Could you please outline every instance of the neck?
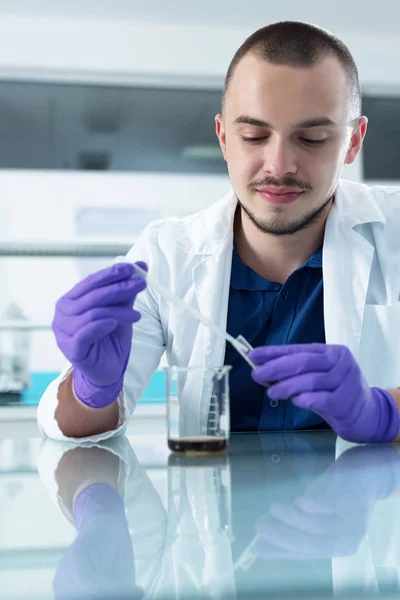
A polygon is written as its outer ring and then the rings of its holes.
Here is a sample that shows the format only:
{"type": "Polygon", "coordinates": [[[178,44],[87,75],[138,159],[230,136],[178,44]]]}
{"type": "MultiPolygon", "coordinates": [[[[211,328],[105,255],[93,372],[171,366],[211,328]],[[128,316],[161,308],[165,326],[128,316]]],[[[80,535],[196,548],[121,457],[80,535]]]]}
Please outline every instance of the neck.
{"type": "Polygon", "coordinates": [[[234,232],[236,248],[242,261],[263,277],[269,280],[283,284],[293,271],[299,267],[322,245],[326,222],[332,203],[329,203],[319,220],[305,229],[301,230],[295,234],[289,235],[276,236],[260,231],[239,206],[235,214],[234,232]]]}

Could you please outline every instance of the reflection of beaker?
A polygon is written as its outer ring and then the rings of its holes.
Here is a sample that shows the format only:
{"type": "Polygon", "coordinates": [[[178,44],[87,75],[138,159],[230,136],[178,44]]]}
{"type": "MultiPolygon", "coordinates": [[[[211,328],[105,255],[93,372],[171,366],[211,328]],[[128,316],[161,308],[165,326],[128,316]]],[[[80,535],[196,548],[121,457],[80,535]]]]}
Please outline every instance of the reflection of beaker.
{"type": "Polygon", "coordinates": [[[229,457],[225,455],[192,457],[181,454],[171,454],[168,459],[168,510],[175,512],[177,519],[177,532],[181,529],[180,525],[181,519],[186,519],[188,510],[196,525],[196,532],[206,535],[221,529],[231,532],[231,489],[229,457]]]}
{"type": "Polygon", "coordinates": [[[176,570],[175,575],[177,588],[182,592],[182,597],[189,597],[194,590],[207,594],[211,598],[236,597],[231,545],[231,489],[229,457],[224,455],[212,456],[190,457],[171,453],[168,460],[168,526],[176,570]]]}

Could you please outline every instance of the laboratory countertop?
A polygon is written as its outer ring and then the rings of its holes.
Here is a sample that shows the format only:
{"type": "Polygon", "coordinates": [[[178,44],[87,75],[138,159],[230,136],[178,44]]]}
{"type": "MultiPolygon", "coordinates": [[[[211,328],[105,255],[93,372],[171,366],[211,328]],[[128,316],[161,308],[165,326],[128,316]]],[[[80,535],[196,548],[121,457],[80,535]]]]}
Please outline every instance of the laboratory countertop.
{"type": "Polygon", "coordinates": [[[123,437],[97,445],[77,445],[38,439],[0,439],[0,497],[2,505],[0,535],[0,596],[9,600],[22,599],[163,599],[354,598],[399,598],[400,581],[400,454],[397,445],[358,446],[344,443],[331,432],[318,431],[232,435],[228,453],[204,456],[187,456],[169,453],[164,434],[123,437]]]}

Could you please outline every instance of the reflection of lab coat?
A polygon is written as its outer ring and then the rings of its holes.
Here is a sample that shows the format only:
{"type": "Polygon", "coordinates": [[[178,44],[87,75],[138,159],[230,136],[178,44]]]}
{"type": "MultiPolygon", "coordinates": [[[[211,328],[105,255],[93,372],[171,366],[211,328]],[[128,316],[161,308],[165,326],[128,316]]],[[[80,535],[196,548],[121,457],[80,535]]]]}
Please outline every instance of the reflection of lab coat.
{"type": "MultiPolygon", "coordinates": [[[[381,500],[377,503],[368,524],[368,533],[361,542],[355,553],[350,556],[332,557],[332,576],[334,596],[345,595],[349,587],[356,582],[363,582],[364,586],[363,590],[357,588],[358,592],[372,597],[379,596],[380,590],[379,586],[381,577],[386,582],[391,578],[393,586],[390,590],[396,598],[400,589],[400,487],[395,494],[381,500]]],[[[338,438],[336,446],[336,459],[349,448],[357,445],[338,438]]]]}
{"type": "MultiPolygon", "coordinates": [[[[120,459],[120,470],[118,476],[118,491],[124,503],[135,559],[136,584],[145,589],[145,598],[172,598],[195,597],[199,594],[208,593],[210,599],[235,598],[233,566],[229,533],[220,527],[220,499],[214,484],[214,470],[200,467],[190,470],[185,482],[185,489],[181,488],[177,511],[170,507],[167,513],[159,496],[132,449],[127,438],[123,436],[116,440],[111,440],[97,447],[115,453],[120,459]]],[[[42,449],[38,466],[40,477],[52,499],[58,503],[68,518],[73,521],[72,515],[66,513],[62,498],[58,497],[55,471],[63,454],[75,446],[68,444],[60,444],[47,439],[42,449]]],[[[114,597],[118,597],[117,589],[114,597]]]]}
{"type": "MultiPolygon", "coordinates": [[[[400,386],[400,256],[400,188],[373,187],[341,180],[327,221],[323,248],[324,316],[327,343],[347,344],[358,361],[369,384],[388,388],[400,386]]],[[[148,262],[153,275],[165,286],[210,318],[222,328],[226,326],[233,240],[233,221],[237,200],[231,190],[224,199],[204,211],[183,219],[171,218],[155,222],[146,228],[139,240],[127,255],[129,261],[143,260],[148,262]]],[[[120,399],[120,424],[117,430],[94,436],[93,440],[108,438],[121,432],[166,349],[169,364],[186,365],[223,365],[225,341],[148,289],[135,302],[142,315],[140,322],[134,326],[131,356],[125,377],[124,393],[120,399]]],[[[211,380],[196,381],[189,376],[182,399],[188,406],[188,424],[206,419],[211,393],[211,380]]],[[[52,382],[42,397],[38,412],[39,426],[44,434],[57,439],[63,438],[54,417],[59,382],[68,370],[68,365],[58,379],[52,382]]]]}
{"type": "MultiPolygon", "coordinates": [[[[97,446],[119,455],[118,491],[124,502],[135,558],[136,584],[144,589],[146,598],[174,598],[201,597],[205,594],[214,599],[228,597],[232,600],[236,597],[235,574],[230,541],[226,531],[221,529],[219,497],[213,484],[214,474],[212,470],[198,466],[193,469],[185,467],[184,485],[179,487],[178,499],[175,505],[170,492],[167,512],[144,469],[140,465],[125,436],[97,446]]],[[[399,530],[400,526],[399,495],[395,494],[377,502],[367,523],[367,530],[354,554],[332,558],[332,578],[334,594],[339,596],[352,589],[373,595],[378,589],[379,581],[393,581],[393,593],[398,595],[399,585],[397,574],[400,561],[399,530]]],[[[48,492],[62,507],[62,501],[57,496],[57,486],[54,474],[61,456],[74,446],[67,444],[62,444],[47,440],[44,445],[39,460],[39,473],[48,492]]],[[[310,470],[306,469],[304,475],[308,477],[316,470],[311,464],[319,455],[303,455],[307,464],[311,460],[310,470]]],[[[269,458],[268,453],[257,456],[259,468],[264,469],[269,458]]],[[[235,530],[235,536],[245,535],[250,538],[255,530],[255,522],[252,531],[235,530]]],[[[302,458],[300,444],[299,453],[295,456],[294,467],[302,458]]],[[[338,439],[337,457],[345,447],[338,439]]],[[[257,582],[262,587],[264,581],[254,582],[248,579],[249,590],[257,582]]],[[[229,459],[243,461],[243,457],[238,454],[229,459]]],[[[272,442],[270,451],[275,453],[277,444],[272,442]]],[[[258,484],[266,483],[257,473],[258,484]]],[[[270,563],[265,562],[265,570],[271,568],[270,563]]],[[[393,482],[399,476],[393,471],[393,482]]],[[[354,524],[349,520],[349,531],[354,524]]],[[[309,581],[311,587],[315,582],[309,581]]]]}

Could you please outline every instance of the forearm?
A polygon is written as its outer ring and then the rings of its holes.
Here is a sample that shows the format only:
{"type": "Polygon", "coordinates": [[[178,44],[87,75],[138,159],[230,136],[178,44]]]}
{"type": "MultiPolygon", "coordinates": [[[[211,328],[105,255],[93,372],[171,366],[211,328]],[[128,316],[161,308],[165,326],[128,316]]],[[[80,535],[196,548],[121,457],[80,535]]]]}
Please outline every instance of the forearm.
{"type": "Polygon", "coordinates": [[[119,409],[117,401],[103,408],[91,408],[80,401],[76,396],[73,389],[73,376],[71,371],[67,378],[59,385],[58,396],[58,405],[55,413],[55,417],[62,433],[69,437],[83,437],[97,434],[116,429],[119,418],[119,409]]]}

